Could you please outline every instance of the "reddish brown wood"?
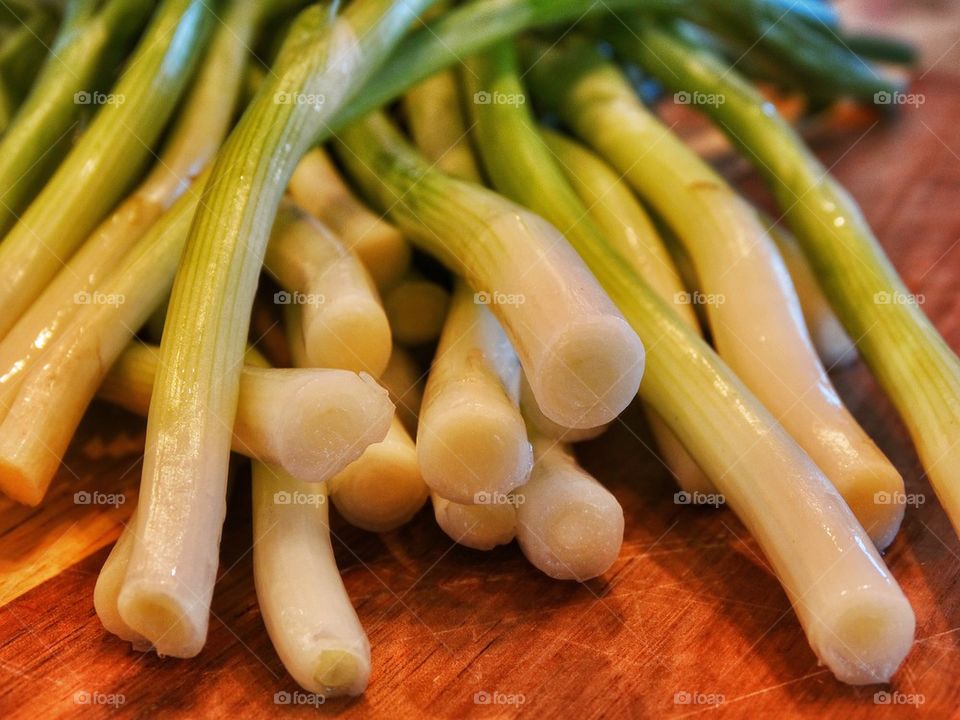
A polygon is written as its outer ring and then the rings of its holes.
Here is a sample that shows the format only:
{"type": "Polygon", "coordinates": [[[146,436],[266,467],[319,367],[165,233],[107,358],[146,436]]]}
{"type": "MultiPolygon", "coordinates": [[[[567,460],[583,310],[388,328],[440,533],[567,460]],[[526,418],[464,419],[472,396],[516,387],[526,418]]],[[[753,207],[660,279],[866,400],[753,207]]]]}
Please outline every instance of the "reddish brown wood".
{"type": "MultiPolygon", "coordinates": [[[[725,702],[716,710],[722,717],[949,717],[960,701],[960,604],[957,599],[960,544],[934,499],[900,423],[864,368],[860,364],[836,374],[836,381],[858,417],[905,474],[909,491],[926,494],[927,503],[909,514],[886,559],[915,606],[918,642],[889,690],[924,695],[921,707],[875,705],[876,688],[849,688],[818,667],[783,594],[739,522],[728,510],[714,512],[673,505],[673,486],[648,448],[651,440],[634,410],[606,436],[579,449],[584,464],[610,485],[624,506],[628,523],[622,556],[604,578],[582,585],[552,581],[530,568],[514,546],[485,554],[452,546],[425,511],[401,531],[378,537],[339,525],[337,554],[347,586],[371,639],[375,668],[368,692],[358,700],[329,702],[322,712],[343,717],[478,717],[575,718],[680,716],[708,711],[710,706],[676,704],[677,693],[720,694],[725,702]],[[519,704],[476,704],[480,691],[524,700],[519,704]]],[[[122,693],[126,702],[114,713],[126,717],[260,717],[279,711],[307,715],[312,709],[275,706],[274,692],[296,690],[273,652],[259,617],[252,586],[248,494],[242,482],[231,504],[208,645],[194,661],[165,660],[135,652],[102,630],[92,609],[92,588],[107,550],[99,550],[0,609],[0,716],[32,719],[73,715],[83,709],[94,718],[112,713],[104,706],[80,708],[73,701],[76,692],[122,693]]],[[[960,87],[933,74],[916,86],[928,102],[864,133],[836,137],[819,151],[859,200],[912,291],[925,295],[927,309],[955,349],[960,348],[960,308],[956,292],[960,258],[960,143],[955,132],[960,116],[960,87]]],[[[86,426],[111,427],[120,421],[94,413],[86,426]]],[[[756,196],[758,183],[744,176],[741,180],[756,196]]],[[[119,468],[103,469],[105,483],[119,468]]]]}

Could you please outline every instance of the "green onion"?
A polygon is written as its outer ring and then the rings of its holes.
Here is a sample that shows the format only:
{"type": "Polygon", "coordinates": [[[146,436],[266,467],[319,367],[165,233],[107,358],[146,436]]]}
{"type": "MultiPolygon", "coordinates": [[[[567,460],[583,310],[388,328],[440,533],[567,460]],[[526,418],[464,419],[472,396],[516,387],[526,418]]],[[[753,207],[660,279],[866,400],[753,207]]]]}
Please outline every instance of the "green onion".
{"type": "Polygon", "coordinates": [[[360,261],[330,231],[291,202],[284,202],[278,211],[264,260],[264,267],[284,289],[274,295],[274,302],[295,311],[302,326],[297,350],[305,353],[302,366],[346,369],[378,376],[387,365],[391,350],[391,334],[386,315],[370,278],[360,261]]]}
{"type": "Polygon", "coordinates": [[[350,523],[362,529],[374,532],[388,532],[405,524],[422,508],[428,496],[428,490],[420,471],[414,442],[398,418],[395,417],[385,438],[367,447],[359,458],[329,480],[330,495],[340,514],[350,523]]]}
{"type": "Polygon", "coordinates": [[[461,101],[461,89],[456,70],[446,70],[429,77],[410,89],[404,97],[403,108],[410,134],[419,151],[442,172],[462,179],[479,182],[480,174],[471,148],[461,101]]]}
{"type": "MultiPolygon", "coordinates": [[[[790,599],[814,652],[841,681],[858,684],[885,681],[894,673],[911,647],[916,622],[910,605],[857,520],[827,478],[712,350],[678,317],[584,219],[587,215],[545,146],[525,105],[490,104],[477,106],[483,163],[494,180],[506,178],[529,202],[567,231],[567,235],[650,349],[640,397],[661,415],[749,530],[769,560],[790,599]]],[[[472,67],[482,75],[478,82],[489,92],[524,95],[508,48],[472,67]]]]}
{"type": "Polygon", "coordinates": [[[597,438],[609,429],[610,423],[590,428],[572,428],[561,425],[550,420],[540,409],[528,380],[522,374],[519,401],[522,414],[531,432],[543,437],[550,438],[568,443],[582,442],[597,438]]]}
{"type": "Polygon", "coordinates": [[[0,428],[0,490],[19,502],[34,505],[40,502],[83,415],[110,366],[128,345],[133,334],[161,304],[167,296],[200,195],[203,183],[210,174],[207,170],[197,181],[150,229],[91,294],[91,301],[80,306],[60,337],[41,356],[43,361],[25,376],[0,428]]]}
{"type": "Polygon", "coordinates": [[[417,454],[425,482],[439,496],[458,503],[477,504],[489,495],[504,495],[525,482],[533,463],[532,451],[518,406],[520,365],[507,337],[491,312],[464,283],[458,282],[425,389],[417,433],[417,454]]]}
{"type": "Polygon", "coordinates": [[[289,193],[301,207],[331,229],[362,261],[380,289],[392,287],[406,271],[410,262],[410,246],[399,231],[360,202],[346,185],[323,149],[315,147],[301,159],[289,182],[289,193]]]}
{"type": "Polygon", "coordinates": [[[534,442],[536,462],[529,480],[516,494],[516,536],[521,549],[531,564],[555,579],[584,581],[602,574],[617,560],[622,543],[624,528],[623,510],[615,497],[594,478],[578,466],[568,448],[557,441],[536,438],[534,442]]]}
{"type": "Polygon", "coordinates": [[[254,576],[260,612],[274,646],[286,669],[304,689],[326,696],[360,695],[366,687],[370,671],[370,646],[337,569],[330,537],[328,500],[325,484],[305,484],[278,469],[254,461],[252,482],[253,508],[253,550],[254,576]]]}
{"type": "Polygon", "coordinates": [[[427,165],[382,115],[375,115],[340,132],[339,154],[349,172],[418,245],[462,276],[499,320],[515,348],[542,410],[552,420],[571,427],[593,427],[612,419],[624,409],[636,391],[643,368],[643,346],[579,259],[556,229],[536,215],[480,187],[445,176],[427,165]]]}
{"type": "Polygon", "coordinates": [[[0,141],[0,236],[6,233],[56,167],[67,147],[86,104],[77,101],[92,99],[101,75],[112,63],[119,62],[120,52],[141,27],[155,3],[150,0],[111,0],[104,4],[97,0],[71,0],[66,9],[63,24],[44,64],[26,100],[0,141]]]}
{"type": "Polygon", "coordinates": [[[412,85],[450,66],[462,63],[464,58],[533,27],[583,20],[591,15],[636,8],[639,2],[647,10],[675,10],[688,0],[477,0],[453,9],[425,27],[419,29],[402,42],[385,65],[365,85],[362,93],[342,111],[316,140],[324,141],[350,124],[402,95],[412,85]]]}
{"type": "Polygon", "coordinates": [[[150,650],[150,643],[144,637],[129,627],[120,615],[117,604],[117,600],[124,579],[135,540],[133,529],[136,522],[136,510],[134,510],[100,570],[94,590],[94,608],[99,620],[107,631],[125,641],[130,642],[135,650],[142,651],[150,650]]]}
{"type": "Polygon", "coordinates": [[[275,71],[239,121],[215,161],[173,287],[161,347],[160,365],[149,415],[136,544],[120,598],[120,614],[135,629],[157,645],[158,652],[189,658],[199,652],[205,642],[225,504],[224,496],[230,437],[239,386],[240,363],[249,323],[249,314],[269,232],[285,187],[297,163],[328,119],[360,89],[360,85],[379,65],[428,1],[360,0],[336,18],[327,8],[314,6],[301,13],[284,43],[275,71]]]}
{"type": "Polygon", "coordinates": [[[577,41],[540,59],[529,75],[539,94],[579,136],[607,159],[670,226],[692,259],[703,294],[696,300],[706,307],[715,346],[722,357],[778,419],[838,489],[879,548],[887,547],[895,535],[903,517],[903,504],[875,502],[879,493],[903,497],[903,478],[846,409],[817,356],[804,325],[801,308],[783,262],[753,208],[640,103],[626,78],[613,66],[604,62],[590,45],[577,41]]]}
{"type": "MultiPolygon", "coordinates": [[[[0,428],[0,490],[19,502],[35,504],[41,500],[72,435],[109,366],[128,344],[134,329],[140,327],[167,297],[191,222],[210,174],[209,168],[197,178],[193,185],[124,257],[114,272],[89,291],[104,299],[124,299],[120,307],[105,303],[90,303],[78,309],[77,316],[64,332],[64,338],[51,345],[44,366],[21,394],[24,420],[0,428]],[[29,461],[26,473],[18,460],[6,466],[1,458],[17,456],[43,458],[42,462],[29,461]],[[102,365],[86,363],[89,357],[101,357],[102,365]],[[3,441],[9,430],[13,433],[14,440],[3,441]],[[35,432],[24,434],[24,428],[33,428],[35,432]]],[[[439,39],[448,38],[450,42],[440,53],[410,54],[411,62],[423,63],[409,67],[405,76],[398,76],[386,90],[393,95],[399,95],[413,82],[456,60],[457,42],[476,42],[475,36],[462,32],[476,17],[457,10],[457,22],[440,29],[439,39]]],[[[515,20],[533,23],[545,20],[542,14],[516,16],[515,20]]],[[[13,401],[3,394],[0,398],[0,412],[5,412],[13,401]]],[[[369,96],[365,91],[357,104],[367,103],[369,96]]],[[[493,33],[483,37],[488,42],[497,35],[493,33]]],[[[487,6],[485,2],[471,9],[478,10],[487,6]]],[[[6,375],[10,367],[4,366],[2,372],[6,375]]]]}
{"type": "Polygon", "coordinates": [[[104,100],[93,123],[0,244],[0,305],[5,309],[0,318],[0,338],[23,313],[142,170],[155,140],[159,137],[190,80],[211,26],[212,14],[202,0],[165,0],[127,64],[127,71],[104,100]]]}
{"type": "MultiPolygon", "coordinates": [[[[232,450],[281,468],[305,483],[325,481],[355,460],[369,444],[382,441],[388,430],[393,411],[386,392],[370,377],[339,369],[264,369],[246,365],[242,371],[236,416],[233,429],[232,450]]],[[[146,417],[157,371],[159,348],[133,342],[112,366],[98,392],[99,397],[146,417]]]]}
{"type": "MultiPolygon", "coordinates": [[[[697,317],[690,304],[677,304],[676,299],[688,296],[675,266],[651,219],[618,174],[600,158],[578,143],[554,132],[546,131],[543,135],[548,147],[556,158],[566,177],[606,240],[665,301],[674,303],[675,310],[691,328],[699,332],[697,317]]],[[[712,484],[657,413],[647,406],[646,415],[664,463],[682,489],[688,492],[712,492],[712,484]]],[[[561,435],[570,438],[569,432],[561,435]]]]}
{"type": "MultiPolygon", "coordinates": [[[[23,16],[11,17],[11,27],[0,30],[0,134],[5,132],[21,104],[27,96],[54,39],[60,19],[55,8],[41,7],[26,7],[23,16]]],[[[16,13],[11,9],[11,16],[16,13]]]]}
{"type": "Polygon", "coordinates": [[[853,198],[842,188],[773,108],[729,66],[647,25],[638,27],[645,44],[624,41],[623,47],[655,73],[660,60],[652,61],[652,53],[670,64],[674,72],[663,74],[663,82],[691,92],[722,93],[725,103],[702,107],[765,177],[832,306],[857,348],[904,420],[930,481],[955,529],[960,533],[960,487],[955,470],[960,464],[960,361],[921,310],[883,251],[853,198]]]}
{"type": "Polygon", "coordinates": [[[383,301],[393,335],[396,341],[406,346],[419,346],[436,341],[441,334],[450,303],[450,293],[441,285],[425,278],[417,271],[409,271],[396,284],[385,292],[383,301]]]}
{"type": "Polygon", "coordinates": [[[515,538],[517,518],[516,506],[512,496],[502,496],[490,495],[491,499],[499,501],[485,504],[466,504],[456,503],[441,497],[435,493],[430,493],[435,519],[439,527],[453,540],[459,544],[478,550],[490,550],[497,546],[510,543],[515,538]]]}
{"type": "Polygon", "coordinates": [[[831,308],[827,299],[820,287],[815,273],[793,235],[785,228],[761,216],[767,231],[776,244],[795,286],[805,321],[815,347],[824,365],[830,370],[854,362],[857,357],[857,349],[831,308]]]}

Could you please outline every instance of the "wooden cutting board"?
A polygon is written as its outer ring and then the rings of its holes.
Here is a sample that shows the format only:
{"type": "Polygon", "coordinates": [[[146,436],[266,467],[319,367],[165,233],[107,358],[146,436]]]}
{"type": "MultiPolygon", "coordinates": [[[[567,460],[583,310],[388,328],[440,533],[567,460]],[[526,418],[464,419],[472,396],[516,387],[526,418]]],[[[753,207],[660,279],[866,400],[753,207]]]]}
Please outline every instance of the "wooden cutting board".
{"type": "MultiPolygon", "coordinates": [[[[608,484],[624,506],[627,521],[623,554],[604,577],[582,585],[552,581],[528,566],[515,545],[485,554],[454,546],[435,526],[428,510],[400,531],[378,537],[337,524],[337,556],[345,582],[373,646],[374,673],[363,698],[327,702],[321,713],[346,717],[475,717],[576,718],[681,716],[713,711],[724,717],[946,717],[958,711],[960,663],[960,544],[932,495],[900,422],[863,365],[835,372],[836,382],[856,415],[904,474],[909,492],[925,495],[926,503],[911,511],[886,558],[917,611],[917,643],[890,687],[853,688],[842,685],[818,665],[779,586],[754,543],[731,512],[676,506],[669,477],[650,450],[652,444],[639,413],[632,409],[607,435],[578,449],[584,464],[608,484]],[[877,691],[894,692],[893,701],[922,700],[922,705],[876,704],[877,691]]],[[[103,631],[93,611],[92,594],[98,570],[133,505],[143,433],[143,421],[100,405],[91,411],[44,506],[36,509],[0,504],[0,716],[18,718],[77,716],[257,718],[273,713],[312,714],[314,708],[275,704],[275,693],[297,691],[273,651],[258,612],[252,583],[249,490],[241,481],[230,504],[208,644],[200,656],[187,662],[138,653],[103,631]],[[75,503],[75,492],[123,493],[125,502],[114,507],[75,503]]],[[[882,123],[832,138],[817,150],[858,199],[912,292],[924,295],[926,310],[955,349],[960,349],[960,202],[960,88],[954,80],[931,73],[914,87],[927,102],[882,123]]],[[[750,195],[764,199],[757,180],[736,163],[731,170],[750,195]]]]}

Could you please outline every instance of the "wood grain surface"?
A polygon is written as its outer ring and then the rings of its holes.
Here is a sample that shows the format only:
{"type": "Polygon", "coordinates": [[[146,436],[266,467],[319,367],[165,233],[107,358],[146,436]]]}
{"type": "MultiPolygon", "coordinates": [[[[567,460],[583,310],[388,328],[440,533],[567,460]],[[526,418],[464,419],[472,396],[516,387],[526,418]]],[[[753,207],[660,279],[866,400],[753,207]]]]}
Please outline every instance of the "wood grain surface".
{"type": "MultiPolygon", "coordinates": [[[[917,611],[917,642],[891,686],[845,687],[817,664],[783,593],[754,543],[731,512],[677,506],[669,477],[649,448],[652,442],[635,408],[605,436],[578,449],[582,462],[611,488],[623,505],[627,521],[623,554],[601,579],[584,584],[552,581],[531,568],[514,545],[485,554],[457,547],[436,527],[428,509],[400,531],[378,537],[336,524],[338,563],[373,647],[374,673],[362,699],[328,701],[318,712],[343,718],[486,717],[548,718],[675,717],[712,712],[722,717],[943,718],[958,713],[960,657],[960,544],[939,508],[897,417],[862,364],[835,373],[836,382],[855,413],[925,503],[909,510],[901,532],[885,557],[917,611]]],[[[189,662],[139,653],[103,631],[93,611],[92,594],[97,573],[133,503],[143,423],[119,411],[97,406],[91,411],[44,506],[34,509],[0,505],[0,718],[101,717],[257,718],[276,714],[317,715],[314,706],[277,704],[275,693],[297,692],[270,645],[257,608],[252,581],[249,488],[240,481],[231,501],[207,647],[189,662]],[[125,493],[118,507],[76,504],[74,492],[125,493]]],[[[960,90],[955,80],[932,72],[913,88],[927,100],[889,120],[834,137],[816,150],[857,197],[905,280],[955,349],[960,349],[960,193],[960,90]]],[[[737,163],[729,168],[749,194],[763,201],[759,183],[737,163]]]]}

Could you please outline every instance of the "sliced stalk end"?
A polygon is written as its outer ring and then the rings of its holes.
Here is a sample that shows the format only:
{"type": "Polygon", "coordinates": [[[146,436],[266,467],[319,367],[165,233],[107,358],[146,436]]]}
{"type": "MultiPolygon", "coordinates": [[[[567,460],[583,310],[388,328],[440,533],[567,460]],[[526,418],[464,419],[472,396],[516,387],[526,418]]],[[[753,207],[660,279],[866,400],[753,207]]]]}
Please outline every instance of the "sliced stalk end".
{"type": "Polygon", "coordinates": [[[359,457],[368,446],[382,440],[388,432],[393,414],[393,406],[386,391],[369,376],[361,376],[343,371],[332,371],[335,375],[325,375],[306,383],[297,394],[302,401],[288,408],[280,444],[280,455],[285,469],[296,478],[312,481],[322,481],[359,457]]]}
{"type": "Polygon", "coordinates": [[[890,545],[900,528],[905,512],[906,495],[902,477],[892,465],[878,463],[871,466],[867,466],[844,487],[841,492],[846,502],[877,548],[883,550],[890,545]]]}
{"type": "Polygon", "coordinates": [[[534,566],[555,579],[584,581],[600,575],[608,569],[617,558],[623,541],[624,517],[620,504],[610,492],[576,465],[559,447],[549,446],[540,453],[530,481],[517,495],[517,539],[524,554],[534,566]]]}
{"type": "Polygon", "coordinates": [[[587,322],[571,326],[561,334],[548,352],[538,374],[528,378],[542,412],[551,420],[566,427],[578,429],[597,427],[611,421],[625,409],[633,397],[642,377],[645,361],[644,350],[638,336],[622,318],[611,316],[592,318],[587,322]]]}
{"type": "Polygon", "coordinates": [[[304,313],[304,342],[306,354],[311,366],[337,368],[369,373],[379,377],[389,361],[392,346],[390,327],[382,307],[372,299],[349,298],[349,302],[337,302],[335,307],[327,307],[322,314],[304,313]]]}
{"type": "Polygon", "coordinates": [[[417,437],[417,452],[424,479],[430,488],[440,496],[457,503],[474,504],[483,502],[483,497],[492,493],[506,494],[526,481],[533,464],[533,452],[519,414],[511,406],[487,404],[481,407],[471,404],[449,406],[439,417],[430,413],[428,423],[422,423],[417,437]]]}
{"type": "Polygon", "coordinates": [[[200,613],[195,613],[181,604],[176,597],[165,590],[132,583],[122,590],[118,602],[119,614],[131,631],[151,642],[158,655],[185,658],[195,657],[202,649],[206,639],[208,622],[206,606],[202,607],[200,613]]]}
{"type": "MultiPolygon", "coordinates": [[[[26,464],[18,462],[18,458],[1,458],[0,463],[0,491],[16,502],[33,507],[38,505],[43,499],[55,472],[55,465],[49,471],[45,470],[38,471],[32,470],[26,464]]],[[[51,463],[44,463],[45,467],[51,463]]]]}
{"type": "Polygon", "coordinates": [[[385,296],[384,305],[394,335],[398,342],[408,345],[419,345],[431,342],[438,338],[442,330],[450,300],[449,293],[438,284],[425,280],[411,279],[400,283],[385,296]]]}
{"type": "Polygon", "coordinates": [[[394,420],[386,439],[367,448],[360,458],[329,481],[330,497],[340,513],[347,521],[359,528],[373,532],[387,532],[407,523],[426,501],[428,492],[420,472],[415,447],[398,420],[394,420]]]}
{"type": "Polygon", "coordinates": [[[317,658],[314,673],[314,681],[325,696],[360,695],[367,686],[370,667],[368,659],[360,658],[351,649],[330,648],[322,650],[317,658]]]}
{"type": "Polygon", "coordinates": [[[840,681],[854,685],[863,685],[888,682],[901,664],[912,646],[915,628],[915,618],[906,598],[900,593],[878,592],[869,586],[859,588],[854,592],[838,599],[831,607],[832,615],[822,619],[822,625],[819,629],[826,641],[822,645],[818,642],[817,631],[810,632],[811,645],[822,663],[828,667],[840,681]]]}
{"type": "Polygon", "coordinates": [[[490,550],[497,546],[511,542],[515,538],[517,516],[515,506],[508,497],[498,498],[504,501],[480,505],[472,505],[456,503],[445,499],[434,493],[431,497],[436,521],[439,527],[453,540],[459,544],[478,550],[490,550]]]}

